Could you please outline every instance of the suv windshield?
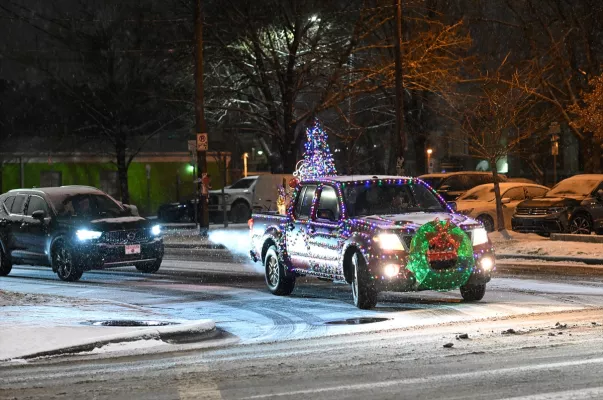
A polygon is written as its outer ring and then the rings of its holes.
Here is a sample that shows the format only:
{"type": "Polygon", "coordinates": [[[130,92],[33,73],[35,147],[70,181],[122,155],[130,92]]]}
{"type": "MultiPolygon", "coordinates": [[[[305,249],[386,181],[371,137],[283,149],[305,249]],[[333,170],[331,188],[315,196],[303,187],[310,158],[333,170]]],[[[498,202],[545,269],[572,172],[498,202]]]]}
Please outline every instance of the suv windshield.
{"type": "Polygon", "coordinates": [[[350,217],[373,215],[379,215],[400,214],[410,212],[424,211],[428,212],[437,211],[447,211],[445,205],[439,201],[431,191],[421,184],[394,185],[378,185],[375,183],[371,185],[353,186],[345,187],[344,192],[346,207],[350,217]]]}
{"type": "Polygon", "coordinates": [[[598,186],[601,181],[600,180],[580,179],[567,179],[562,181],[546,193],[546,197],[556,197],[561,196],[578,197],[582,197],[587,196],[598,186]]]}
{"type": "Polygon", "coordinates": [[[104,195],[96,194],[77,194],[64,197],[51,199],[59,217],[116,217],[124,215],[125,210],[109,197],[104,195]]]}
{"type": "Polygon", "coordinates": [[[256,178],[245,178],[239,180],[232,185],[231,184],[230,189],[248,189],[256,180],[256,178]]]}

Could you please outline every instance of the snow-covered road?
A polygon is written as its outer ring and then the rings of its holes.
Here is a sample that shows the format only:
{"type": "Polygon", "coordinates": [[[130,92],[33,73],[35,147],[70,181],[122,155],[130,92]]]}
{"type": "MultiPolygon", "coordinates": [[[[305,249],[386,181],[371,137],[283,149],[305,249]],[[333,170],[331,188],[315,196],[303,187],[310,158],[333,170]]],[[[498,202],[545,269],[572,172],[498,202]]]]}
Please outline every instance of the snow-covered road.
{"type": "MultiPolygon", "coordinates": [[[[141,354],[92,352],[64,358],[0,364],[0,398],[63,399],[241,399],[285,398],[304,399],[374,398],[459,399],[582,399],[603,397],[600,375],[603,359],[603,283],[597,278],[562,279],[540,275],[536,278],[495,277],[483,302],[471,304],[461,303],[459,293],[384,293],[376,310],[362,311],[353,307],[349,287],[302,279],[291,297],[278,297],[268,294],[261,279],[254,275],[240,276],[231,282],[226,275],[185,272],[192,264],[201,270],[202,264],[173,263],[167,274],[149,276],[126,270],[87,273],[79,283],[63,283],[47,269],[18,266],[10,276],[0,281],[0,290],[36,295],[21,302],[31,304],[0,307],[0,343],[4,343],[1,328],[27,322],[42,329],[63,320],[79,324],[89,318],[144,314],[154,318],[214,319],[218,327],[242,339],[237,343],[214,349],[156,353],[156,346],[148,346],[141,354]],[[383,318],[381,322],[361,324],[365,318],[383,318]],[[34,307],[57,307],[55,315],[49,310],[34,307]],[[51,298],[64,295],[55,305],[51,298]]],[[[205,265],[206,269],[220,269],[225,265],[205,265]]]]}
{"type": "Polygon", "coordinates": [[[303,339],[341,334],[399,329],[485,319],[603,307],[603,285],[592,281],[561,281],[496,277],[489,285],[484,301],[476,303],[462,303],[459,292],[382,293],[377,309],[366,311],[353,307],[349,286],[300,279],[291,297],[270,296],[261,280],[251,274],[247,280],[240,278],[231,283],[226,275],[219,279],[208,280],[206,276],[172,274],[151,276],[128,271],[98,271],[86,273],[79,283],[60,282],[50,270],[32,267],[16,267],[10,276],[0,281],[0,289],[16,292],[64,296],[82,301],[101,300],[107,304],[68,309],[54,315],[48,305],[29,307],[27,313],[20,307],[3,307],[0,326],[28,323],[40,326],[49,326],[58,322],[80,324],[92,319],[121,318],[132,318],[131,313],[145,313],[151,317],[185,320],[213,319],[218,327],[239,338],[244,343],[266,342],[291,339],[303,339]],[[378,318],[383,320],[376,323],[360,324],[364,318],[378,318]]]}

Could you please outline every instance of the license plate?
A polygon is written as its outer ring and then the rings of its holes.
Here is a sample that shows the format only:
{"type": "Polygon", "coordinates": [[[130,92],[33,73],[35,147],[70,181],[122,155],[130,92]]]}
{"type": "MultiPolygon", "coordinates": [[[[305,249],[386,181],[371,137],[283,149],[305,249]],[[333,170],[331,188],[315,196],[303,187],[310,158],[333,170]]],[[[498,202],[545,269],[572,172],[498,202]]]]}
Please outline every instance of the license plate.
{"type": "Polygon", "coordinates": [[[136,254],[140,254],[141,250],[141,246],[139,245],[125,245],[125,254],[127,255],[136,254]]]}

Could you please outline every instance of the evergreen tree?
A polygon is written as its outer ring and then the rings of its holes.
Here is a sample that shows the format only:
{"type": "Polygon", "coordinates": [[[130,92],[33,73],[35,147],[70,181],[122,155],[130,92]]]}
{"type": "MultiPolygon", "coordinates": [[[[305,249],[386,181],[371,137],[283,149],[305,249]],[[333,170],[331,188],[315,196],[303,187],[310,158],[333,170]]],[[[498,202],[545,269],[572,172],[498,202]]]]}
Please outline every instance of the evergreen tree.
{"type": "Polygon", "coordinates": [[[306,130],[306,138],[304,158],[298,163],[298,167],[294,175],[303,181],[304,180],[329,176],[333,176],[337,174],[333,158],[327,141],[328,137],[327,133],[322,128],[318,119],[314,119],[313,125],[306,130]]]}

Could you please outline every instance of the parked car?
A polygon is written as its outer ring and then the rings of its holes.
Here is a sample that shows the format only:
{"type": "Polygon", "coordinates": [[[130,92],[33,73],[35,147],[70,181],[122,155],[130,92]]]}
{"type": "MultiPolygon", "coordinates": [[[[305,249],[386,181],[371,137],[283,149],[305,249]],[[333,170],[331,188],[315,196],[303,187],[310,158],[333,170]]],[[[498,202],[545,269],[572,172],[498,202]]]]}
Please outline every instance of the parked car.
{"type": "Polygon", "coordinates": [[[12,190],[0,196],[0,275],[9,275],[13,264],[49,265],[60,279],[66,281],[77,281],[86,270],[133,265],[142,272],[153,273],[160,268],[164,252],[160,226],[134,214],[131,206],[124,206],[99,189],[81,186],[12,190]]]}
{"type": "Polygon", "coordinates": [[[170,223],[185,222],[194,222],[195,211],[194,208],[197,200],[189,199],[179,202],[175,202],[161,205],[157,212],[157,219],[162,222],[170,223]]]}
{"type": "MultiPolygon", "coordinates": [[[[250,225],[252,246],[250,252],[252,260],[263,263],[268,290],[277,295],[288,295],[293,291],[297,277],[306,275],[351,284],[354,303],[359,308],[371,308],[376,305],[378,292],[384,290],[396,291],[447,290],[451,287],[459,287],[463,298],[468,301],[482,300],[494,266],[494,253],[486,231],[478,222],[466,216],[455,213],[421,181],[415,178],[386,177],[339,176],[304,182],[298,186],[294,195],[294,205],[285,217],[274,213],[254,213],[250,225]],[[418,274],[412,272],[417,264],[409,262],[414,235],[424,225],[437,219],[449,221],[466,233],[464,248],[468,248],[468,258],[464,259],[455,254],[452,258],[440,258],[437,240],[425,246],[418,244],[413,249],[429,249],[416,258],[427,262],[418,274]],[[434,276],[432,281],[420,280],[427,275],[434,276]],[[456,273],[465,274],[463,279],[456,277],[456,273]]],[[[450,240],[459,248],[459,235],[442,242],[447,257],[451,251],[450,240]]]]}
{"type": "MultiPolygon", "coordinates": [[[[496,213],[496,205],[494,191],[494,184],[491,183],[478,186],[468,191],[456,200],[457,210],[458,212],[480,221],[488,232],[491,232],[498,229],[496,213]]],[[[516,182],[503,182],[499,184],[501,193],[501,198],[503,205],[503,213],[505,224],[505,228],[511,229],[511,219],[515,211],[516,206],[523,200],[541,197],[550,189],[547,187],[535,184],[516,182]]]]}
{"type": "MultiPolygon", "coordinates": [[[[466,171],[459,171],[460,172],[426,174],[418,177],[427,183],[433,188],[447,201],[454,201],[460,196],[468,190],[481,184],[494,183],[492,172],[466,171]]],[[[507,182],[507,177],[499,173],[500,182],[507,182]]]]}
{"type": "Polygon", "coordinates": [[[507,182],[513,182],[528,183],[537,185],[539,184],[535,181],[531,179],[525,178],[515,177],[517,178],[512,178],[508,177],[507,180],[507,182]]]}
{"type": "MultiPolygon", "coordinates": [[[[276,210],[276,202],[278,194],[277,187],[288,182],[293,176],[285,174],[264,174],[266,175],[253,176],[244,178],[225,188],[225,205],[227,213],[232,221],[236,223],[247,222],[251,216],[252,209],[256,210],[271,211],[276,210]]],[[[214,219],[218,219],[222,218],[223,213],[222,190],[214,190],[209,192],[209,206],[210,216],[214,219]]]]}
{"type": "Polygon", "coordinates": [[[533,232],[545,236],[558,232],[581,234],[589,234],[594,231],[599,234],[603,233],[603,174],[584,174],[571,177],[560,182],[549,191],[541,198],[523,201],[517,205],[515,214],[512,218],[512,230],[519,232],[533,232]]]}

